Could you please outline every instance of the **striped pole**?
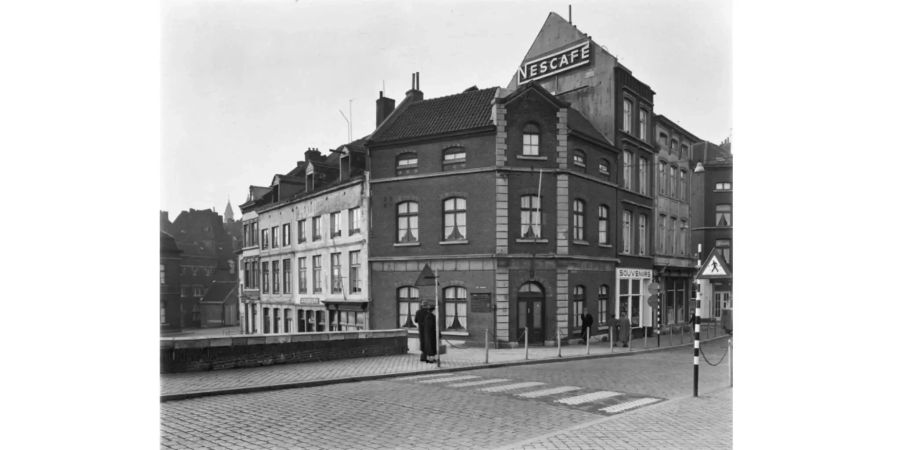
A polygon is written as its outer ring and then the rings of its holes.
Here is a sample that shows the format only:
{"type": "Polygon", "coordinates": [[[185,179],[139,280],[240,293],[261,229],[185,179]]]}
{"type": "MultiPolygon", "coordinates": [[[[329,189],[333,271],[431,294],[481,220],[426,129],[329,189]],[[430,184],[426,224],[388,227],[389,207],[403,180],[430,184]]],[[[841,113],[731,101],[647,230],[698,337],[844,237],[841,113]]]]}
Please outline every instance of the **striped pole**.
{"type": "Polygon", "coordinates": [[[656,322],[657,348],[661,347],[661,334],[662,330],[661,325],[661,311],[662,307],[661,296],[661,290],[657,292],[656,322]]]}
{"type": "MultiPolygon", "coordinates": [[[[702,291],[701,290],[700,279],[696,278],[696,305],[694,320],[694,354],[693,361],[694,365],[693,370],[693,396],[698,398],[699,368],[700,334],[701,310],[702,291]]],[[[698,269],[701,265],[700,258],[702,245],[698,243],[698,269]]]]}

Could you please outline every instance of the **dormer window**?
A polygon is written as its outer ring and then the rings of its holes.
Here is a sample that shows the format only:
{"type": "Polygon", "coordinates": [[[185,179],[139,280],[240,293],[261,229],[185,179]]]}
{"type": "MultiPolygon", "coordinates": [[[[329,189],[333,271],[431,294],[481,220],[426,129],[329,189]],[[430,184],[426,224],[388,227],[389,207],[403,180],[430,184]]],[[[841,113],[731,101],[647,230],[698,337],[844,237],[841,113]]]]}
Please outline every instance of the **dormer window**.
{"type": "Polygon", "coordinates": [[[466,159],[466,152],[464,148],[460,147],[451,147],[443,151],[442,159],[443,169],[448,170],[456,169],[465,167],[466,159]]]}
{"type": "Polygon", "coordinates": [[[418,159],[416,153],[403,153],[397,156],[396,175],[408,175],[417,173],[418,165],[418,159]]]}
{"type": "Polygon", "coordinates": [[[526,124],[523,130],[523,149],[522,154],[526,156],[538,156],[539,152],[540,130],[535,124],[526,124]]]}

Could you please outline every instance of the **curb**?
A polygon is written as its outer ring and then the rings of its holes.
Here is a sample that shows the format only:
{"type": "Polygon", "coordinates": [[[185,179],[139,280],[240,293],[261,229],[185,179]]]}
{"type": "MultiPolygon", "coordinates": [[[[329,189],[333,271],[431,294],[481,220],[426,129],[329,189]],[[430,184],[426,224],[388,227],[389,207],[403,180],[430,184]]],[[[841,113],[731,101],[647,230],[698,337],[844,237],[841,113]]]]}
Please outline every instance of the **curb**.
{"type": "MultiPolygon", "coordinates": [[[[327,385],[376,380],[399,377],[441,373],[448,373],[471,370],[498,368],[516,366],[553,363],[634,355],[657,352],[684,347],[693,347],[693,342],[675,345],[669,347],[635,350],[628,352],[591,355],[569,356],[531,360],[524,360],[472,365],[467,366],[385,374],[369,375],[295,382],[289,383],[198,391],[160,395],[160,402],[176,401],[211,396],[243,394],[297,388],[315,387],[327,385]]],[[[732,337],[728,334],[715,337],[700,342],[711,342],[732,337]]]]}

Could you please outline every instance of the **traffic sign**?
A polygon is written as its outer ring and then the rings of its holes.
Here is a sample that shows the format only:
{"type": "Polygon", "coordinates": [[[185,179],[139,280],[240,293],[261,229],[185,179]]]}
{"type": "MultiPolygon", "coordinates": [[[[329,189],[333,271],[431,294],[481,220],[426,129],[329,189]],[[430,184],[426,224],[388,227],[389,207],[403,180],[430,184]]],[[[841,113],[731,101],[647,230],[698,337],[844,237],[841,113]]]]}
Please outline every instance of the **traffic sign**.
{"type": "Polygon", "coordinates": [[[649,297],[647,302],[650,307],[655,307],[658,305],[659,301],[657,297],[655,296],[651,297],[649,297]]]}
{"type": "Polygon", "coordinates": [[[657,294],[660,288],[660,287],[659,283],[655,282],[651,282],[648,286],[648,290],[649,294],[653,295],[657,294]]]}
{"type": "Polygon", "coordinates": [[[731,278],[731,271],[719,254],[714,249],[709,255],[704,263],[701,267],[697,278],[702,279],[731,278]]]}

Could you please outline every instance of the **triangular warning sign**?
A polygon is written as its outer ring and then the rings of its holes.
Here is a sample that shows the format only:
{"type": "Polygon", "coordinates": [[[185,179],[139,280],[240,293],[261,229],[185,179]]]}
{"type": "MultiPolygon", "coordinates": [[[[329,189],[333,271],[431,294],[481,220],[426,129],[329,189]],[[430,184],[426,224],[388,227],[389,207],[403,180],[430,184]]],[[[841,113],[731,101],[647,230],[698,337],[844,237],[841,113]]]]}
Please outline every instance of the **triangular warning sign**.
{"type": "Polygon", "coordinates": [[[432,271],[429,265],[426,263],[422,271],[419,275],[415,283],[415,286],[431,286],[435,285],[435,280],[436,276],[432,271]]]}
{"type": "Polygon", "coordinates": [[[701,267],[700,272],[697,278],[703,279],[726,278],[730,278],[732,274],[730,269],[724,261],[724,258],[715,250],[711,251],[705,262],[701,267]]]}

